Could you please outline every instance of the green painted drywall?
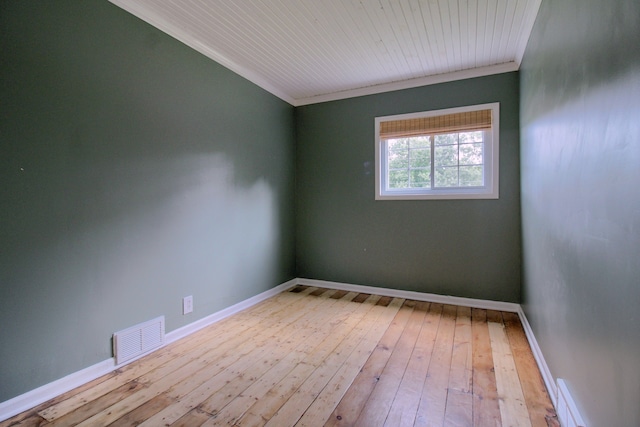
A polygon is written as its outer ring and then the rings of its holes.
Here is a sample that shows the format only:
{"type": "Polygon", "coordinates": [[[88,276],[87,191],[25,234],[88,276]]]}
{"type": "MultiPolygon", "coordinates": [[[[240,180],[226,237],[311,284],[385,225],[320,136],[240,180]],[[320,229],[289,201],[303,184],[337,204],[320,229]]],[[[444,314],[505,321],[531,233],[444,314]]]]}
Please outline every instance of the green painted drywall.
{"type": "Polygon", "coordinates": [[[296,108],[296,207],[296,248],[298,276],[317,279],[502,301],[519,302],[521,274],[519,173],[518,73],[496,75],[296,108]],[[456,200],[374,201],[374,117],[500,101],[500,198],[496,200],[456,200]]]}
{"type": "Polygon", "coordinates": [[[640,426],[640,316],[640,134],[640,3],[635,0],[580,0],[550,1],[544,0],[528,45],[521,70],[523,261],[524,265],[523,306],[554,378],[564,378],[589,426],[640,426]]]}
{"type": "Polygon", "coordinates": [[[164,313],[168,332],[294,278],[294,108],[107,1],[0,1],[0,402],[111,357],[111,334],[164,313]],[[181,301],[185,295],[194,295],[195,313],[183,317],[181,301]]]}

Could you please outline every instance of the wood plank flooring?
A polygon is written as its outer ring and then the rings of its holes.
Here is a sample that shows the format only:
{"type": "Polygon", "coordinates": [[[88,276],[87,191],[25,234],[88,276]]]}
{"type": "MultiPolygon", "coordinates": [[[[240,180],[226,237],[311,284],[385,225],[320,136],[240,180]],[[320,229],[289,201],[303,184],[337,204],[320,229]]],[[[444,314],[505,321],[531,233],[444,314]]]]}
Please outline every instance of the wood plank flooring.
{"type": "Polygon", "coordinates": [[[317,288],[299,286],[206,328],[105,376],[1,423],[0,427],[21,426],[363,426],[540,426],[557,425],[555,413],[517,315],[509,313],[317,288]]]}

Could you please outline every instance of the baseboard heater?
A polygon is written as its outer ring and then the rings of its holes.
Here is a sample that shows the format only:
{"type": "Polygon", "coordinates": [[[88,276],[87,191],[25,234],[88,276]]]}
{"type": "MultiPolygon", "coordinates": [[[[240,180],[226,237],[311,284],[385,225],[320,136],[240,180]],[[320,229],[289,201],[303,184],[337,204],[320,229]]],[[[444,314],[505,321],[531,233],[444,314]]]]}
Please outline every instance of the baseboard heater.
{"type": "Polygon", "coordinates": [[[115,333],[113,336],[113,350],[117,365],[133,359],[165,344],[165,320],[164,315],[115,333]]]}

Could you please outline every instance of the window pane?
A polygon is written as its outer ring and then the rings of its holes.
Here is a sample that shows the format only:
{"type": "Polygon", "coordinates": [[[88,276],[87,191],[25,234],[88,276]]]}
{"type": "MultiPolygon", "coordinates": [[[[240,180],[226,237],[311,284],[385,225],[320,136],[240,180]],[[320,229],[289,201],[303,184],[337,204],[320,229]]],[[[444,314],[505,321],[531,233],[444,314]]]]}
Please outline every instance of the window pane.
{"type": "Polygon", "coordinates": [[[419,168],[430,167],[431,156],[431,152],[430,148],[422,148],[418,149],[412,149],[410,152],[410,168],[419,168]]]}
{"type": "Polygon", "coordinates": [[[483,184],[482,166],[462,166],[459,168],[460,178],[460,186],[482,186],[483,184]]]}
{"type": "Polygon", "coordinates": [[[492,175],[497,168],[498,144],[498,131],[493,120],[499,116],[499,103],[481,105],[404,114],[376,118],[375,127],[378,131],[375,150],[376,166],[375,174],[376,200],[393,199],[464,199],[469,198],[498,199],[498,181],[492,175]]]}
{"type": "Polygon", "coordinates": [[[415,188],[422,188],[427,187],[428,189],[431,185],[430,180],[430,169],[412,169],[410,172],[410,176],[411,180],[410,187],[415,188]]]}
{"type": "Polygon", "coordinates": [[[408,168],[409,164],[409,155],[406,149],[404,151],[398,150],[389,151],[388,155],[388,159],[389,169],[404,169],[408,168]]]}
{"type": "Polygon", "coordinates": [[[389,171],[389,178],[388,187],[392,189],[407,188],[409,187],[409,174],[407,170],[395,170],[393,171],[389,171]]]}
{"type": "Polygon", "coordinates": [[[408,165],[409,157],[408,151],[409,145],[409,139],[405,138],[400,139],[391,139],[387,141],[388,145],[388,169],[404,169],[408,168],[409,164],[408,165]]]}
{"type": "Polygon", "coordinates": [[[459,153],[461,165],[479,165],[483,164],[483,143],[473,143],[471,144],[460,144],[460,153],[459,153]]]}
{"type": "Polygon", "coordinates": [[[434,151],[435,157],[435,166],[441,166],[458,165],[458,145],[447,145],[445,146],[437,146],[434,151]]]}
{"type": "Polygon", "coordinates": [[[406,138],[402,138],[400,139],[391,139],[387,140],[389,150],[404,150],[408,149],[409,145],[408,139],[406,138]]]}
{"type": "Polygon", "coordinates": [[[483,142],[483,132],[481,131],[475,131],[473,132],[465,132],[459,133],[459,141],[460,143],[464,143],[483,142]]]}
{"type": "Polygon", "coordinates": [[[428,136],[420,136],[418,137],[413,137],[409,139],[410,144],[410,148],[429,148],[430,146],[430,137],[428,136]]]}
{"type": "Polygon", "coordinates": [[[457,144],[458,140],[458,134],[442,134],[440,135],[435,135],[434,140],[435,146],[457,144]]]}
{"type": "Polygon", "coordinates": [[[458,167],[436,167],[435,172],[435,187],[458,187],[458,167]]]}

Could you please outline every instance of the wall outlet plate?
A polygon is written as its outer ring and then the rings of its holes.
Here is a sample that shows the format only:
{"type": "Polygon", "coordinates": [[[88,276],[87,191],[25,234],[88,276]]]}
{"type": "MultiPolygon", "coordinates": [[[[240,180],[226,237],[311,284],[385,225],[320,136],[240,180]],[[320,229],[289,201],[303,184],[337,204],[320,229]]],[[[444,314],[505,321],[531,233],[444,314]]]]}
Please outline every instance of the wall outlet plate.
{"type": "Polygon", "coordinates": [[[183,314],[187,314],[193,312],[193,296],[188,296],[183,298],[183,314]]]}

